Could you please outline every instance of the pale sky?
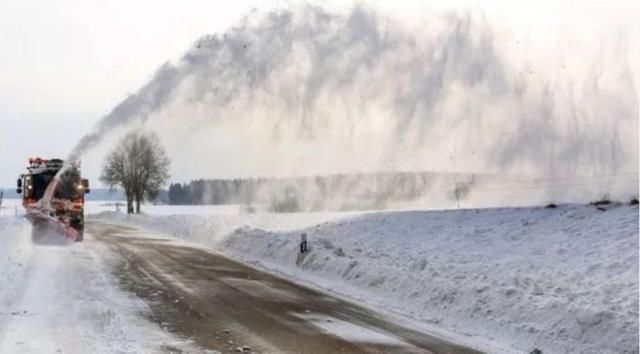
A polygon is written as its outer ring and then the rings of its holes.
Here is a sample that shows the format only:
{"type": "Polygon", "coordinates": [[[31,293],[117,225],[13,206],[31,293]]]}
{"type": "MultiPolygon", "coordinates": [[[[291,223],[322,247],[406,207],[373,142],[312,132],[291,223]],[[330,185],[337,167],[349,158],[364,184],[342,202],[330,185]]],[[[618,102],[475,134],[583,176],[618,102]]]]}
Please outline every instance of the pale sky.
{"type": "Polygon", "coordinates": [[[223,31],[257,5],[274,6],[274,1],[237,0],[220,2],[203,0],[192,1],[64,0],[0,0],[0,138],[0,159],[4,165],[0,172],[0,186],[12,186],[17,175],[23,171],[27,158],[34,155],[64,157],[80,138],[97,120],[131,92],[135,92],[163,62],[177,59],[197,38],[204,34],[223,31]]]}
{"type": "MultiPolygon", "coordinates": [[[[169,60],[174,61],[202,35],[223,32],[254,8],[265,9],[288,6],[286,1],[244,0],[224,1],[202,0],[40,0],[0,0],[0,162],[0,187],[12,187],[18,174],[22,173],[29,156],[64,157],[80,138],[99,119],[130,93],[145,83],[158,66],[169,60]]],[[[359,1],[359,3],[371,3],[382,11],[407,14],[407,18],[429,11],[446,11],[471,7],[482,10],[498,28],[528,33],[543,40],[549,31],[576,26],[596,31],[625,30],[632,46],[631,58],[637,58],[639,1],[530,1],[526,2],[498,1],[359,1]]],[[[324,1],[318,2],[336,9],[349,8],[348,1],[324,1]]],[[[85,171],[94,181],[100,171],[85,171]]]]}

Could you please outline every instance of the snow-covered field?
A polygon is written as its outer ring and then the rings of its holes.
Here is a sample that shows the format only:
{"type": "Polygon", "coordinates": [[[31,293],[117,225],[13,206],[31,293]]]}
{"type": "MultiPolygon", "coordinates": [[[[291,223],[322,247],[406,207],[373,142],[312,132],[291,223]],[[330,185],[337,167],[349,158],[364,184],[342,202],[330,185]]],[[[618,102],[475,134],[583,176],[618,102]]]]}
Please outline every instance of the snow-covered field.
{"type": "MultiPolygon", "coordinates": [[[[151,212],[155,215],[237,215],[241,213],[242,207],[238,205],[203,205],[199,206],[183,205],[178,206],[174,205],[149,205],[142,208],[147,212],[151,212]]],[[[122,201],[117,203],[121,204],[118,207],[114,201],[87,201],[85,207],[86,214],[93,214],[105,211],[126,211],[126,207],[122,201]]]]}
{"type": "Polygon", "coordinates": [[[107,264],[112,259],[107,249],[88,238],[85,243],[53,246],[35,245],[31,244],[30,225],[22,219],[9,216],[0,216],[0,353],[150,353],[182,350],[188,352],[203,352],[184,340],[176,338],[164,331],[157,325],[146,320],[144,316],[150,311],[143,302],[134,296],[118,289],[107,264]]]}
{"type": "Polygon", "coordinates": [[[426,328],[439,328],[480,348],[493,352],[526,352],[538,347],[545,353],[638,353],[638,207],[619,204],[609,206],[603,212],[592,206],[566,205],[553,209],[539,208],[520,208],[432,211],[406,211],[367,213],[235,214],[198,211],[195,216],[182,212],[188,207],[177,207],[173,216],[169,207],[146,207],[147,215],[129,217],[119,213],[105,212],[95,215],[96,219],[133,224],[206,245],[230,256],[283,275],[416,320],[426,328]],[[302,232],[308,236],[311,251],[302,257],[297,253],[302,232]]]}
{"type": "Polygon", "coordinates": [[[5,216],[14,216],[19,215],[23,213],[23,210],[21,204],[21,200],[17,199],[5,199],[2,201],[2,205],[0,208],[0,217],[5,216]]]}

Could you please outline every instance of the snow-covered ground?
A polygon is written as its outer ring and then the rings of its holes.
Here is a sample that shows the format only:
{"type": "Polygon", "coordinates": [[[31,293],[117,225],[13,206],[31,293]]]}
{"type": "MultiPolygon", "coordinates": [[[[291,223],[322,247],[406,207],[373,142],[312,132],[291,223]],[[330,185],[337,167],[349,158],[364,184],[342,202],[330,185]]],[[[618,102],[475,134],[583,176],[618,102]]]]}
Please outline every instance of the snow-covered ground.
{"type": "Polygon", "coordinates": [[[4,199],[0,208],[0,217],[5,216],[15,216],[23,214],[23,209],[21,205],[21,199],[4,199]]]}
{"type": "Polygon", "coordinates": [[[545,353],[638,353],[638,207],[614,204],[601,211],[592,206],[564,205],[555,209],[524,208],[432,211],[408,211],[342,214],[338,213],[219,215],[204,213],[189,216],[177,210],[174,216],[166,206],[155,216],[155,207],[146,207],[147,215],[128,217],[120,213],[104,212],[94,216],[98,219],[133,224],[206,245],[235,258],[300,281],[407,316],[428,326],[442,329],[492,352],[523,352],[538,347],[545,353]],[[297,253],[301,233],[307,233],[311,251],[303,257],[297,253]]]}
{"type": "Polygon", "coordinates": [[[113,259],[108,250],[88,238],[85,243],[53,246],[35,245],[31,243],[30,226],[26,221],[16,217],[0,216],[0,353],[148,353],[172,351],[203,352],[184,340],[176,338],[164,331],[157,325],[146,320],[144,315],[150,312],[143,302],[134,296],[118,289],[107,264],[113,259]]]}

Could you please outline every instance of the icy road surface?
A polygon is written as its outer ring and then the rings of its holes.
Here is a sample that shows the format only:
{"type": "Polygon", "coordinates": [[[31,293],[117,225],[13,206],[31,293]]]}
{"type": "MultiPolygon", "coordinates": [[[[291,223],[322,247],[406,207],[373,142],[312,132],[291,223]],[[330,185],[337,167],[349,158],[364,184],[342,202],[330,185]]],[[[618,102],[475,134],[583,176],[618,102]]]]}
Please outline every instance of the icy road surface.
{"type": "Polygon", "coordinates": [[[259,271],[219,255],[143,232],[129,227],[92,222],[87,228],[95,238],[107,245],[122,258],[114,268],[121,284],[146,302],[153,311],[152,319],[170,331],[192,339],[201,347],[224,352],[293,353],[477,353],[459,345],[397,325],[364,308],[259,271]]]}

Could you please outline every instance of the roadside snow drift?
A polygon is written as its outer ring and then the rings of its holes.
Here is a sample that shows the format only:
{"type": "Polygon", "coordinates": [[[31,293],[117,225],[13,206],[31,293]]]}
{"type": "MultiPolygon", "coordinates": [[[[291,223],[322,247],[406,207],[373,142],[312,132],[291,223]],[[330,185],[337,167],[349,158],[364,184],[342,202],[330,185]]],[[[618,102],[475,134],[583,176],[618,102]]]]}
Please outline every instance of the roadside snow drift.
{"type": "Polygon", "coordinates": [[[132,223],[207,244],[235,258],[310,284],[399,313],[454,333],[486,350],[497,351],[506,345],[507,351],[522,352],[538,348],[545,353],[638,353],[638,208],[626,205],[611,205],[604,212],[591,206],[567,206],[553,209],[541,208],[385,212],[356,215],[333,221],[326,215],[314,225],[295,229],[291,220],[302,219],[311,224],[310,214],[278,215],[270,224],[249,215],[244,226],[238,217],[173,215],[127,217],[121,214],[101,213],[99,219],[132,223]],[[307,233],[310,251],[303,255],[298,254],[301,233],[307,233]]]}

